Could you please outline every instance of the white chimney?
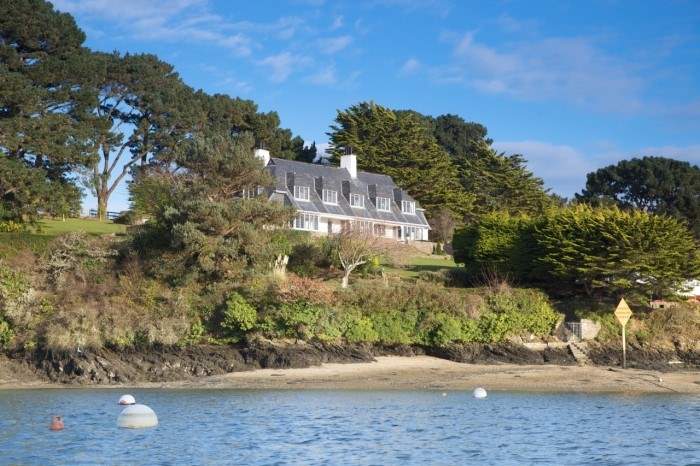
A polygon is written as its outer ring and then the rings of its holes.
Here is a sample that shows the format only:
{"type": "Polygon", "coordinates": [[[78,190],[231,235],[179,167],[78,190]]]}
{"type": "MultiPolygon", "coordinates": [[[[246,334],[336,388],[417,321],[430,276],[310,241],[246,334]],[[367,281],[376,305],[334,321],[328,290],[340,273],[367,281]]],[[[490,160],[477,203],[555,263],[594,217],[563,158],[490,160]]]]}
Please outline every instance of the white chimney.
{"type": "Polygon", "coordinates": [[[346,155],[342,155],[340,159],[340,168],[345,168],[349,173],[352,179],[357,178],[357,159],[355,154],[350,153],[346,155]]]}
{"type": "Polygon", "coordinates": [[[270,154],[268,150],[264,149],[255,149],[254,153],[255,157],[260,159],[261,160],[262,160],[264,166],[267,166],[270,160],[270,154]]]}

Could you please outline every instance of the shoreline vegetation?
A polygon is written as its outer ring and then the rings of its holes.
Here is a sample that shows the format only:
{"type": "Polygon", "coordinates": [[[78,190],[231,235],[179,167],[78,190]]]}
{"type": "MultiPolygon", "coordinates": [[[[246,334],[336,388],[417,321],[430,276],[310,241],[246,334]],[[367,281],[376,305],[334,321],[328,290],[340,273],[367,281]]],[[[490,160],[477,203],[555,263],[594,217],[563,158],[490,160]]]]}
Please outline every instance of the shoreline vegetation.
{"type": "MultiPolygon", "coordinates": [[[[362,101],[338,112],[328,131],[330,147],[323,155],[281,126],[277,112],[261,112],[255,102],[190,88],[171,65],[150,54],[103,53],[84,47],[86,37],[69,14],[61,13],[45,0],[0,1],[0,79],[12,84],[3,87],[0,140],[0,374],[2,379],[89,385],[190,382],[260,369],[290,369],[349,362],[365,363],[388,356],[436,357],[455,363],[573,366],[575,358],[601,366],[620,365],[620,328],[611,313],[623,296],[635,312],[626,329],[630,367],[660,371],[700,368],[700,302],[682,296],[691,280],[700,279],[700,167],[661,157],[637,158],[587,174],[586,188],[573,200],[555,196],[527,166],[524,156],[497,152],[485,126],[456,115],[430,116],[362,101]],[[390,177],[416,204],[394,197],[389,208],[408,214],[416,205],[424,209],[434,243],[416,249],[404,234],[401,241],[380,241],[382,226],[350,215],[341,232],[319,232],[319,223],[299,221],[296,203],[275,201],[279,186],[254,151],[262,146],[276,158],[317,164],[324,155],[331,164],[348,151],[357,156],[357,169],[390,177]],[[600,331],[583,349],[565,347],[577,337],[566,324],[585,319],[600,331]],[[106,223],[111,193],[128,180],[130,209],[106,223]],[[83,183],[97,197],[99,222],[79,219],[83,183]]],[[[285,196],[325,187],[287,172],[285,196]]],[[[361,194],[341,189],[334,194],[378,204],[380,192],[368,185],[361,194]]],[[[588,376],[578,379],[582,387],[597,382],[588,376]]]]}

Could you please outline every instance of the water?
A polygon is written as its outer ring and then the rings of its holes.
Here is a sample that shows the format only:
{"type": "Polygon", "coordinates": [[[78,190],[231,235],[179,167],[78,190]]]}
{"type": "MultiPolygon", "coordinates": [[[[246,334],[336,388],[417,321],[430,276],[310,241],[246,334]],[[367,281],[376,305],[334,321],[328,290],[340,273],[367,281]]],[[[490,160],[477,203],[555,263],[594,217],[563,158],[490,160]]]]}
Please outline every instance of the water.
{"type": "Polygon", "coordinates": [[[160,426],[148,430],[117,429],[116,419],[120,410],[116,403],[123,390],[56,390],[0,391],[0,464],[150,464],[174,465],[207,464],[359,464],[368,465],[479,464],[516,465],[539,464],[630,464],[669,465],[700,464],[700,396],[640,396],[514,393],[490,393],[486,400],[473,399],[470,392],[449,392],[444,398],[440,392],[414,391],[348,391],[132,390],[138,401],[150,405],[159,416],[160,426]],[[66,430],[52,433],[47,429],[52,414],[64,415],[66,430]]]}

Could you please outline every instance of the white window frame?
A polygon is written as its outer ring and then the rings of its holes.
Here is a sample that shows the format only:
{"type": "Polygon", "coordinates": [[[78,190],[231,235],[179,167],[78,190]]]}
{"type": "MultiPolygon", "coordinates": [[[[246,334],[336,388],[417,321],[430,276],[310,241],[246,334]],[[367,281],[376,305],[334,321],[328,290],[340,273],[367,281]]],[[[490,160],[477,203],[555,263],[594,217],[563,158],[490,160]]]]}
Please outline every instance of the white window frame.
{"type": "Polygon", "coordinates": [[[333,205],[337,205],[338,203],[338,192],[334,190],[323,189],[322,191],[323,203],[333,205]]]}
{"type": "Polygon", "coordinates": [[[406,200],[402,201],[402,213],[411,214],[415,215],[415,202],[411,201],[404,201],[406,200]]]}
{"type": "Polygon", "coordinates": [[[350,196],[350,205],[351,207],[360,208],[364,208],[365,206],[364,195],[351,193],[350,196]],[[359,198],[360,202],[358,206],[355,201],[356,200],[359,198]]]}
{"type": "Polygon", "coordinates": [[[294,198],[297,200],[306,201],[310,201],[310,187],[306,186],[299,186],[295,185],[294,188],[294,198]]]}
{"type": "Polygon", "coordinates": [[[380,211],[390,212],[391,210],[391,199],[386,197],[378,197],[377,196],[376,201],[377,210],[380,211]]]}
{"type": "Polygon", "coordinates": [[[319,230],[319,225],[320,223],[318,215],[302,212],[298,212],[296,216],[293,220],[293,228],[298,230],[317,231],[319,230]]]}

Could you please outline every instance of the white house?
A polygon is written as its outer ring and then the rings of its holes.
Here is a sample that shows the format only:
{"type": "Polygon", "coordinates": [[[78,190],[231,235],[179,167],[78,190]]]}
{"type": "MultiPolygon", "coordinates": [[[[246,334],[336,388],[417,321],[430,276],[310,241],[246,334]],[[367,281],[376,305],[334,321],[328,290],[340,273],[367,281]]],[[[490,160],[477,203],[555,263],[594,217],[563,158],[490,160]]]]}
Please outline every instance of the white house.
{"type": "Polygon", "coordinates": [[[364,229],[378,236],[404,241],[427,241],[430,228],[422,208],[407,192],[399,188],[389,176],[357,170],[357,157],[351,153],[341,157],[340,167],[294,161],[271,157],[269,151],[256,148],[255,155],[261,159],[275,180],[275,186],[269,194],[270,200],[278,201],[295,208],[298,213],[293,223],[292,228],[324,234],[338,233],[349,227],[364,229]]]}

